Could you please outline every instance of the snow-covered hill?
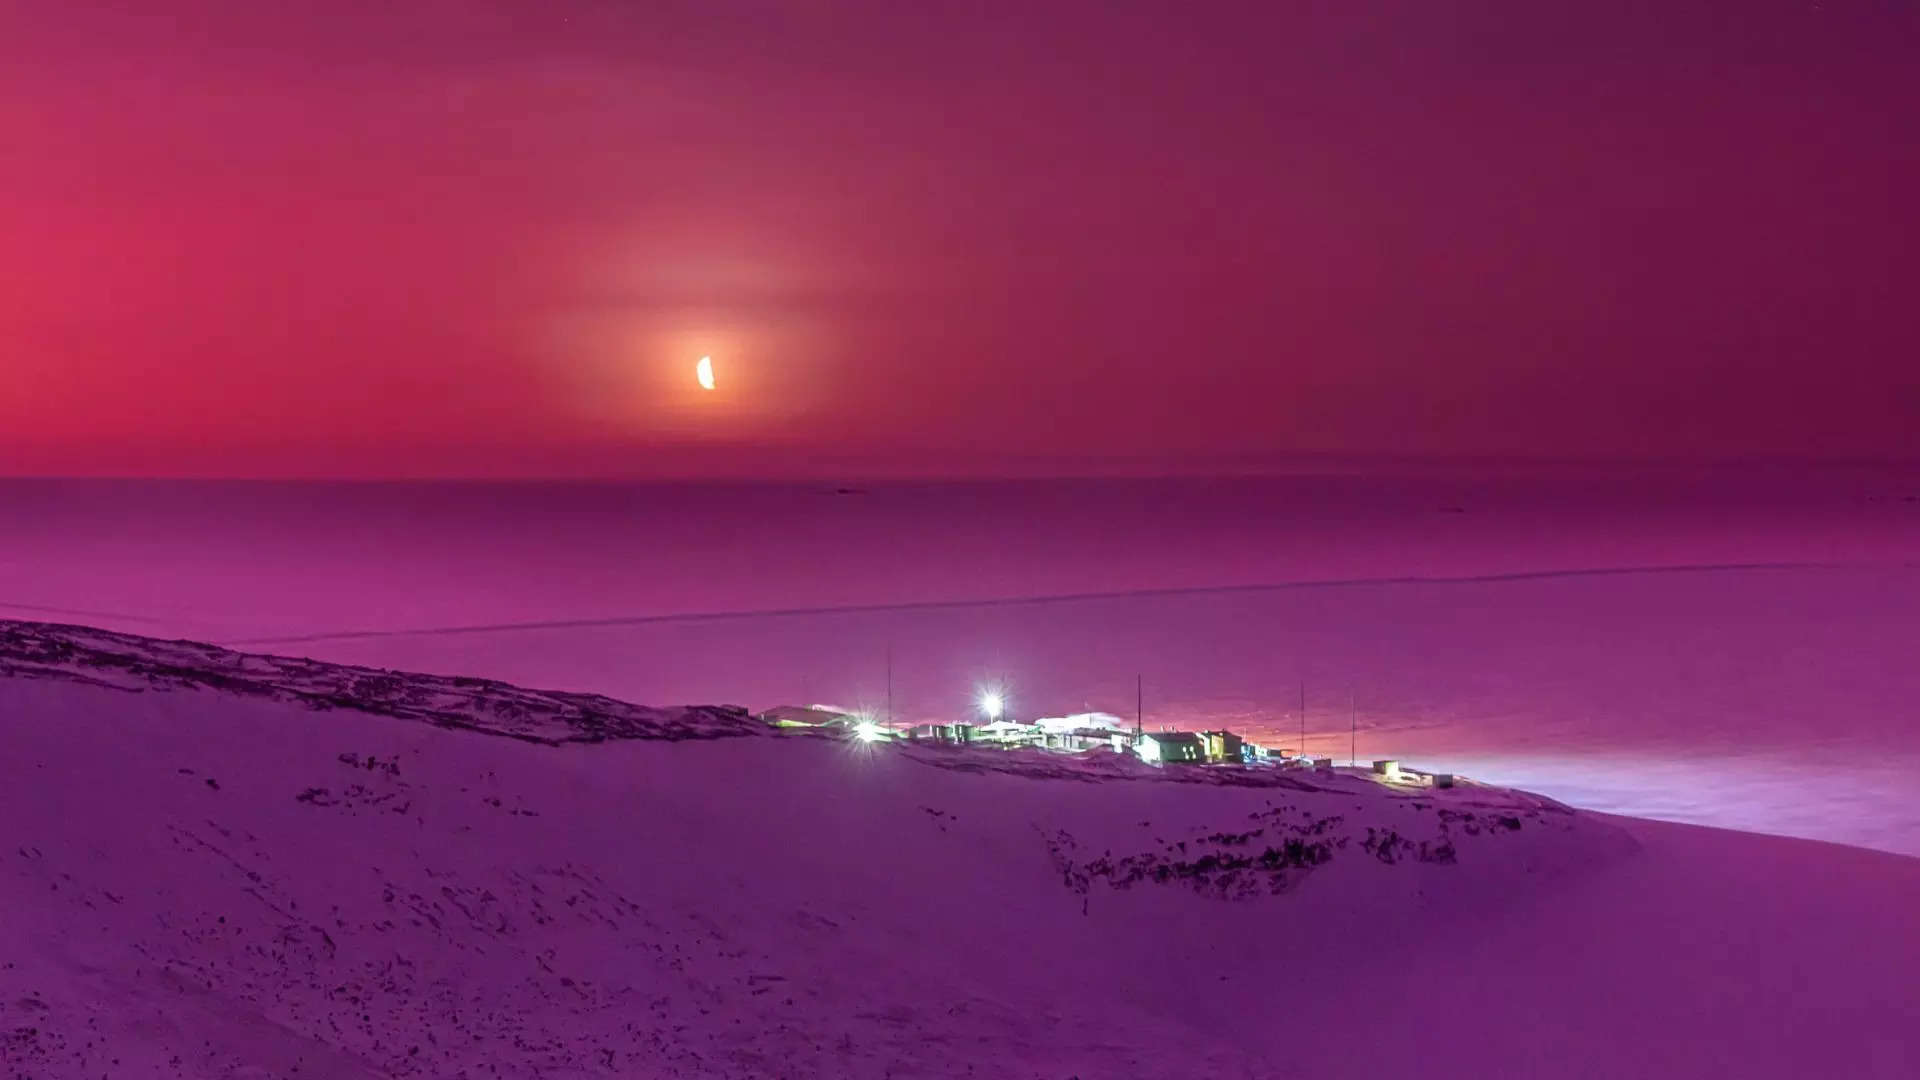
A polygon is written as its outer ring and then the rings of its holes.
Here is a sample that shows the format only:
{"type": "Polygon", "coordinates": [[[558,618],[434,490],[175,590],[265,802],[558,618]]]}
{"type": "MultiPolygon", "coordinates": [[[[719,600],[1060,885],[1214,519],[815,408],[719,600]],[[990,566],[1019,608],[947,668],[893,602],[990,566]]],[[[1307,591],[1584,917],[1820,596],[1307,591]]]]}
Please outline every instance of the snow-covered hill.
{"type": "Polygon", "coordinates": [[[735,709],[645,709],[599,698],[255,656],[70,628],[0,622],[0,1062],[12,1077],[1358,1077],[1405,1071],[1431,1076],[1914,1076],[1920,1048],[1907,1026],[1920,977],[1920,861],[1824,845],[1606,818],[1499,788],[1396,789],[1357,774],[1159,770],[1120,760],[852,742],[764,731],[735,709]]]}

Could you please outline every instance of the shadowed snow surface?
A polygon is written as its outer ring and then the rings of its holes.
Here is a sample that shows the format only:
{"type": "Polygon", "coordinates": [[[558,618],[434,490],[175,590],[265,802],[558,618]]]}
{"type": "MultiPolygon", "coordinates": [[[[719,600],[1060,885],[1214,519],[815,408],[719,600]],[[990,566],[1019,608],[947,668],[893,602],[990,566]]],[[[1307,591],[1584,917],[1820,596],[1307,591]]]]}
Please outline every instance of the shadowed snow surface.
{"type": "Polygon", "coordinates": [[[255,657],[66,628],[0,624],[0,821],[0,1057],[13,1077],[1356,1077],[1409,1069],[1431,1076],[1913,1076],[1920,1047],[1906,1025],[1920,959],[1920,862],[1850,848],[1603,817],[1502,788],[1401,789],[1347,771],[1249,772],[1152,769],[1105,754],[1071,757],[861,743],[763,732],[728,710],[656,710],[512,687],[255,657]]]}

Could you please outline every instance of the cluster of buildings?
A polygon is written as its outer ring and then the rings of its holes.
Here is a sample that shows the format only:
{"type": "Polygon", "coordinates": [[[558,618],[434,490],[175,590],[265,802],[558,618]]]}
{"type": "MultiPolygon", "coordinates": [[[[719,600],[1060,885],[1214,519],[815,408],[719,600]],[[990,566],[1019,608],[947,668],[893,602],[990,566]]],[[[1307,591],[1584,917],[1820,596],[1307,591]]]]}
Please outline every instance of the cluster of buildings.
{"type": "MultiPolygon", "coordinates": [[[[1332,758],[1308,758],[1291,750],[1264,747],[1228,730],[1207,731],[1147,730],[1137,721],[1130,726],[1114,715],[1092,712],[1063,717],[1042,718],[1028,723],[1003,718],[999,700],[993,697],[981,723],[922,723],[899,729],[878,723],[873,717],[825,706],[782,706],[759,714],[763,721],[778,728],[823,729],[866,741],[908,741],[1012,749],[1026,747],[1065,752],[1103,750],[1132,755],[1154,764],[1215,764],[1308,766],[1324,769],[1333,767],[1332,758]]],[[[1373,760],[1371,770],[1377,780],[1397,785],[1451,789],[1457,782],[1453,775],[1403,767],[1396,759],[1373,760]]]]}
{"type": "MultiPolygon", "coordinates": [[[[1007,749],[1029,747],[1066,752],[1106,749],[1135,755],[1143,761],[1158,764],[1275,764],[1285,761],[1308,762],[1291,751],[1260,746],[1231,731],[1149,731],[1108,714],[1089,713],[1019,722],[994,715],[980,722],[923,723],[901,728],[886,727],[867,717],[826,706],[784,706],[763,712],[760,719],[776,727],[842,729],[851,735],[871,741],[894,740],[973,745],[1007,749]]],[[[1316,759],[1310,764],[1331,766],[1331,759],[1316,759]]]]}

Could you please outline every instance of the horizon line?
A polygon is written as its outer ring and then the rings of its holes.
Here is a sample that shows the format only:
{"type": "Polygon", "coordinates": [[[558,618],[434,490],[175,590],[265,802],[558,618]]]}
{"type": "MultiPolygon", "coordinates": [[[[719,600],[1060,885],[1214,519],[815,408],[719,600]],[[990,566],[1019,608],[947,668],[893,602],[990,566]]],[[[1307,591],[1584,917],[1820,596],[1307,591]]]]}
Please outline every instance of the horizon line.
{"type": "Polygon", "coordinates": [[[1766,455],[1613,457],[1472,455],[1442,456],[1380,454],[1306,453],[1281,457],[1209,457],[1156,468],[1147,458],[1015,459],[1009,469],[876,469],[871,461],[847,461],[843,470],[827,460],[811,470],[666,470],[655,472],[580,471],[479,473],[428,471],[379,475],[350,472],[261,473],[202,471],[147,473],[112,472],[0,472],[0,481],[378,484],[440,483],[461,484],[742,484],[775,485],[820,484],[981,483],[1042,480],[1251,479],[1398,471],[1521,470],[1637,470],[1656,471],[1800,468],[1812,470],[1880,469],[1899,470],[1920,469],[1920,456],[1818,456],[1766,455]]]}

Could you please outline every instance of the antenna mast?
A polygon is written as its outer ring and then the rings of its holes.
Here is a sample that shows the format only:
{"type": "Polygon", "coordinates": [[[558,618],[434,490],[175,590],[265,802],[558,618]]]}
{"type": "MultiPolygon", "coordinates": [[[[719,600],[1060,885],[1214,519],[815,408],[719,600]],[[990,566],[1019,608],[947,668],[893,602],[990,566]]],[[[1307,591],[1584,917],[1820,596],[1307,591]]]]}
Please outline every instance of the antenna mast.
{"type": "Polygon", "coordinates": [[[1304,689],[1304,679],[1300,680],[1299,699],[1300,737],[1300,747],[1299,752],[1302,757],[1306,757],[1306,701],[1304,689]]]}

